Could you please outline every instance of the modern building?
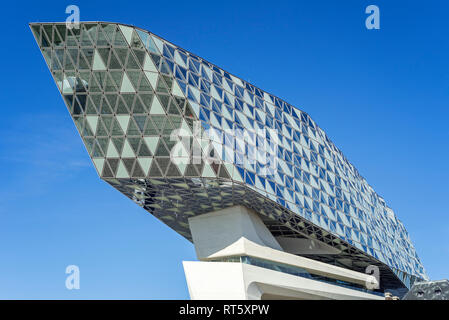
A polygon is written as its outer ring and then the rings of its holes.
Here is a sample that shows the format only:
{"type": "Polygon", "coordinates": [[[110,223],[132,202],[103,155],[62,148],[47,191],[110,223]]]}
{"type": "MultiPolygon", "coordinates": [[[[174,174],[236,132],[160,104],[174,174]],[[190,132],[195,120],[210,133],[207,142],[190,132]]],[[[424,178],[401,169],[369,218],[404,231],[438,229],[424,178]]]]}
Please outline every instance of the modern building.
{"type": "Polygon", "coordinates": [[[105,22],[83,22],[71,29],[64,23],[31,23],[30,27],[85,146],[100,177],[105,181],[194,244],[199,261],[183,262],[191,299],[275,299],[382,299],[384,291],[402,297],[416,280],[428,280],[425,271],[406,230],[394,213],[307,113],[231,74],[211,63],[147,31],[128,25],[105,22]]]}

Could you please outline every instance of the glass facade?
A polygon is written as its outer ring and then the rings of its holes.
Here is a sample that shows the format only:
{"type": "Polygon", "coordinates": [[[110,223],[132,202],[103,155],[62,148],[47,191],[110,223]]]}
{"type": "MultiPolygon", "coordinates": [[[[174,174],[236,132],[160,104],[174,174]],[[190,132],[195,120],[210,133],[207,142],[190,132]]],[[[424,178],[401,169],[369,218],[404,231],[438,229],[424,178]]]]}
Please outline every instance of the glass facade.
{"type": "Polygon", "coordinates": [[[305,237],[320,241],[338,250],[338,254],[309,256],[314,259],[362,272],[369,265],[377,265],[381,272],[381,288],[386,289],[406,289],[417,279],[428,279],[406,229],[393,212],[308,114],[197,56],[151,33],[129,25],[98,22],[82,22],[79,29],[67,29],[65,23],[32,23],[30,27],[96,169],[101,178],[186,238],[191,240],[188,217],[237,205],[244,205],[262,214],[272,234],[300,238],[305,237]]]}

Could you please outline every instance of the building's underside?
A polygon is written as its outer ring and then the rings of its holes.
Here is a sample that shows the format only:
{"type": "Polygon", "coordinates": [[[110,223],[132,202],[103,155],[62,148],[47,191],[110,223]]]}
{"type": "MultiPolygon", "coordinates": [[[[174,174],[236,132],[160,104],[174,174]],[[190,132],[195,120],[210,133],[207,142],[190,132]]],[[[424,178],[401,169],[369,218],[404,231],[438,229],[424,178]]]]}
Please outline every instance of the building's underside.
{"type": "Polygon", "coordinates": [[[65,23],[31,23],[31,28],[54,79],[100,177],[186,238],[192,241],[188,218],[237,205],[252,209],[262,215],[265,224],[273,236],[312,239],[334,249],[333,253],[301,254],[309,258],[364,273],[367,266],[376,264],[380,269],[380,291],[388,290],[402,295],[416,279],[427,279],[426,273],[404,227],[393,212],[306,113],[151,33],[128,25],[102,22],[82,22],[77,29],[67,29],[65,23]],[[177,161],[170,155],[181,145],[179,158],[187,161],[177,161]],[[210,164],[203,159],[212,153],[214,157],[210,164]],[[183,134],[172,135],[174,130],[183,130],[183,134]],[[191,151],[200,149],[200,156],[196,154],[191,151]]]}

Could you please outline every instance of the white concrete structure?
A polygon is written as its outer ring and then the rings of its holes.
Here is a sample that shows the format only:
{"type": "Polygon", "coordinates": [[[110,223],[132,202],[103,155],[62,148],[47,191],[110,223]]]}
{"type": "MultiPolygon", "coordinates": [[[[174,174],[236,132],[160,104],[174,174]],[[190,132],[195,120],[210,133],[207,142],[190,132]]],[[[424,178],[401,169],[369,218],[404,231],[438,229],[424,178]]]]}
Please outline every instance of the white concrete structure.
{"type": "Polygon", "coordinates": [[[379,299],[383,300],[383,297],[359,290],[356,288],[377,281],[372,276],[295,255],[288,252],[299,253],[320,251],[332,253],[334,249],[319,245],[308,239],[302,239],[280,238],[278,242],[266,227],[260,217],[255,213],[241,206],[238,206],[190,218],[189,223],[197,255],[200,261],[183,263],[190,295],[192,299],[379,299]],[[326,277],[325,279],[344,281],[349,287],[326,281],[314,280],[315,276],[326,277]],[[278,271],[290,269],[290,273],[278,271]]]}
{"type": "Polygon", "coordinates": [[[369,300],[373,299],[380,300],[384,300],[384,297],[379,296],[360,291],[305,278],[243,263],[225,262],[220,262],[184,261],[183,263],[191,299],[198,300],[212,299],[221,300],[246,299],[256,300],[263,299],[308,299],[312,300],[323,299],[330,299],[347,300],[358,299],[369,300]]]}

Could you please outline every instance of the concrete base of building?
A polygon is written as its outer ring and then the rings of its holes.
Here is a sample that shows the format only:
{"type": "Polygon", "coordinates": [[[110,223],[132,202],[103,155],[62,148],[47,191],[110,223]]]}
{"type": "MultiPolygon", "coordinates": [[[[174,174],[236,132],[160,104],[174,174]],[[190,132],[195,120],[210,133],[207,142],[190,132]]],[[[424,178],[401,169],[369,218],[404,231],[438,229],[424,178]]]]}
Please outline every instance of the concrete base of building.
{"type": "Polygon", "coordinates": [[[300,277],[239,262],[218,262],[184,261],[183,264],[191,300],[280,300],[362,300],[384,300],[384,297],[315,280],[300,277]]]}
{"type": "Polygon", "coordinates": [[[385,300],[384,297],[359,289],[368,284],[378,283],[373,276],[306,258],[291,253],[319,250],[321,254],[329,249],[306,240],[297,241],[292,239],[277,240],[269,231],[258,214],[242,206],[237,206],[193,217],[188,220],[197,256],[200,261],[183,263],[190,295],[192,299],[217,299],[221,300],[238,299],[365,299],[385,300]]]}

